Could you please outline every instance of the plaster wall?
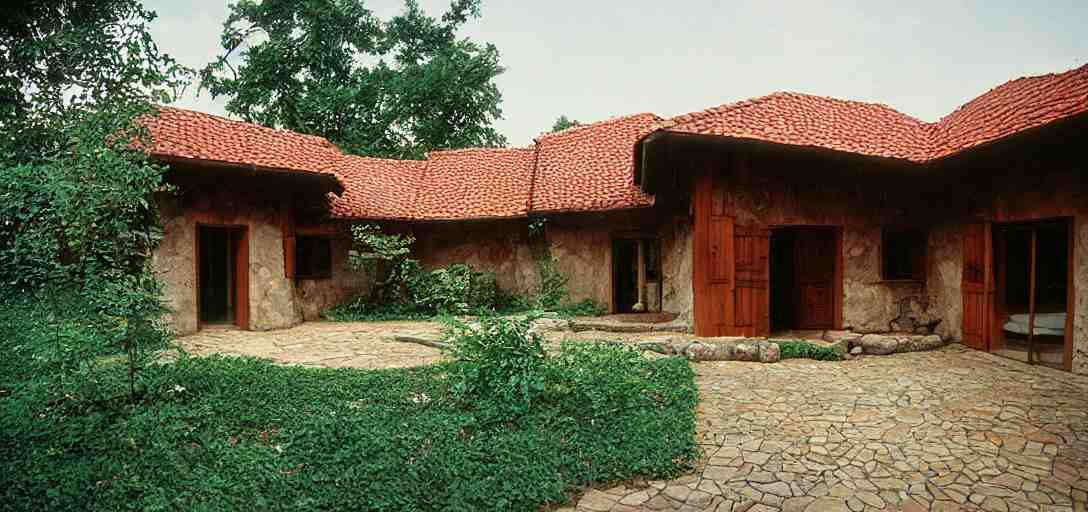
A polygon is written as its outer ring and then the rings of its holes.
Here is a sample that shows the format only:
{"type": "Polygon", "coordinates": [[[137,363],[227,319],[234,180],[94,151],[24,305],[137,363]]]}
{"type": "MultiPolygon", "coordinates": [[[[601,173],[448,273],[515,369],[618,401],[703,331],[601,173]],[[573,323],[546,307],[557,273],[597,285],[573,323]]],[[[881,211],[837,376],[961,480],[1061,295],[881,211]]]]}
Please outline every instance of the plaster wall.
{"type": "MultiPolygon", "coordinates": [[[[724,204],[724,210],[734,217],[737,225],[752,224],[772,227],[809,226],[833,226],[842,229],[842,328],[859,332],[928,332],[934,325],[939,329],[948,321],[945,311],[938,307],[929,291],[932,279],[944,279],[948,277],[935,272],[934,259],[930,258],[926,282],[887,282],[881,276],[881,249],[883,228],[890,226],[925,226],[924,222],[909,212],[917,204],[916,191],[900,184],[859,179],[854,180],[806,175],[775,175],[773,163],[767,163],[769,170],[764,174],[732,173],[724,171],[715,176],[716,190],[724,204]]],[[[931,233],[928,240],[928,254],[947,255],[955,251],[948,245],[959,242],[931,233]]],[[[760,164],[752,162],[751,169],[761,169],[760,164]]]]}
{"type": "MultiPolygon", "coordinates": [[[[661,243],[663,276],[662,309],[690,320],[692,304],[691,257],[692,237],[690,219],[680,218],[662,222],[649,212],[604,215],[590,214],[550,218],[545,222],[547,248],[559,271],[568,277],[568,290],[573,301],[591,299],[610,308],[612,300],[612,241],[615,236],[634,233],[657,235],[661,243]]],[[[477,269],[495,273],[499,286],[506,290],[522,294],[531,294],[539,284],[537,261],[542,248],[534,247],[528,235],[528,222],[524,220],[508,220],[471,223],[445,223],[413,226],[412,230],[417,239],[416,254],[424,265],[430,268],[463,262],[477,269]]]]}
{"type": "Polygon", "coordinates": [[[171,311],[167,319],[179,335],[194,333],[199,329],[197,296],[196,235],[199,224],[243,226],[248,230],[249,326],[250,330],[266,330],[289,327],[319,317],[320,312],[364,290],[369,284],[369,277],[348,271],[345,264],[349,242],[346,238],[333,238],[333,274],[331,279],[296,281],[285,276],[283,239],[284,203],[273,192],[241,194],[221,190],[189,189],[180,195],[165,195],[158,198],[164,233],[163,240],[153,253],[152,265],[164,288],[165,300],[171,311]]]}

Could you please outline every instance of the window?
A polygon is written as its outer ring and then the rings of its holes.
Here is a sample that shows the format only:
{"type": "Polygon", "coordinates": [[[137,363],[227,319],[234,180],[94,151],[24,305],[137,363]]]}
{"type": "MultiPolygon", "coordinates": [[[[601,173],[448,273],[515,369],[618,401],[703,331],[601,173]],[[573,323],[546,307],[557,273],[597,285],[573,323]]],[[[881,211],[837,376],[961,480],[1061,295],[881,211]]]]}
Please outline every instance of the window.
{"type": "Polygon", "coordinates": [[[882,242],[882,279],[888,281],[924,281],[925,277],[926,234],[920,229],[887,228],[883,231],[882,242]]]}
{"type": "Polygon", "coordinates": [[[315,279],[332,277],[332,255],[331,238],[322,236],[298,236],[295,245],[295,277],[301,279],[315,279]]]}

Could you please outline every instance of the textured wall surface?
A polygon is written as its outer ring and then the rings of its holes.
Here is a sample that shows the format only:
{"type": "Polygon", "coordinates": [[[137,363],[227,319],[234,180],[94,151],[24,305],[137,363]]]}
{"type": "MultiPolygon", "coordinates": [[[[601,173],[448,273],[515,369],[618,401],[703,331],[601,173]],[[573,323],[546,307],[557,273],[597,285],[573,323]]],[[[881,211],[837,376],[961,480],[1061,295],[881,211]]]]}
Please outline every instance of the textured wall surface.
{"type": "MultiPolygon", "coordinates": [[[[691,223],[686,218],[662,223],[650,212],[639,213],[552,218],[545,223],[548,248],[558,270],[568,277],[568,288],[572,301],[592,299],[610,308],[612,300],[612,241],[614,237],[636,234],[657,235],[661,242],[663,275],[662,310],[690,318],[692,296],[691,287],[691,223]]],[[[528,235],[528,223],[522,220],[470,223],[417,224],[411,228],[418,241],[415,250],[417,256],[426,267],[433,267],[464,262],[477,269],[494,272],[501,288],[523,294],[531,294],[539,283],[536,256],[528,235]]]]}
{"type": "Polygon", "coordinates": [[[775,170],[783,164],[772,160],[747,162],[751,169],[761,169],[757,174],[723,172],[716,180],[721,186],[724,209],[739,225],[750,224],[766,226],[834,226],[842,229],[842,262],[843,286],[842,309],[843,328],[866,333],[901,331],[928,333],[928,326],[946,323],[945,312],[933,306],[926,282],[885,282],[881,275],[881,242],[883,229],[888,226],[909,226],[920,222],[918,216],[909,213],[916,203],[919,191],[901,183],[855,177],[832,179],[813,174],[804,175],[776,174],[775,170]]]}
{"type": "Polygon", "coordinates": [[[662,273],[664,280],[662,288],[662,310],[668,312],[677,313],[680,319],[690,323],[693,319],[693,253],[694,249],[693,224],[691,219],[685,216],[674,219],[661,225],[659,231],[662,247],[662,273]]]}
{"type": "Polygon", "coordinates": [[[333,254],[333,277],[329,279],[293,281],[285,276],[282,228],[285,201],[278,197],[274,191],[240,194],[223,187],[218,190],[188,189],[182,196],[165,196],[158,198],[164,227],[164,239],[153,255],[153,268],[164,285],[166,302],[172,310],[169,319],[176,332],[183,334],[196,333],[198,326],[195,249],[197,227],[200,223],[245,226],[248,230],[248,261],[250,330],[266,330],[293,326],[307,319],[316,319],[323,310],[365,290],[369,283],[368,276],[349,272],[345,266],[349,241],[345,238],[335,239],[333,254]]]}

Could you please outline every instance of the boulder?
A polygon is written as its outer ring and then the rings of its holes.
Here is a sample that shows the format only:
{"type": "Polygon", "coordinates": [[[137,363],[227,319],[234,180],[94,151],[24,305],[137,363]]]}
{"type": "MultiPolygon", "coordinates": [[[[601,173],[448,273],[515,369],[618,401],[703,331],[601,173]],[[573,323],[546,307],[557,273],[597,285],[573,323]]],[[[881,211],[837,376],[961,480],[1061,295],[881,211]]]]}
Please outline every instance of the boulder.
{"type": "Polygon", "coordinates": [[[897,339],[891,336],[876,334],[867,334],[862,336],[859,342],[865,354],[876,355],[885,355],[895,353],[899,344],[897,339]]]}

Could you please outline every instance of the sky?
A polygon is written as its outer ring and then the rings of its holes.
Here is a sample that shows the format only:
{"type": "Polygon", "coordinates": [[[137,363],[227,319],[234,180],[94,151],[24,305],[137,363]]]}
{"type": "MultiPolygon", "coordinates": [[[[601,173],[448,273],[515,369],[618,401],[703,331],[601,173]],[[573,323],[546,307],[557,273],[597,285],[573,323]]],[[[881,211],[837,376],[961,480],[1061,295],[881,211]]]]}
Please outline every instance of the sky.
{"type": "MultiPolygon", "coordinates": [[[[560,114],[585,122],[648,111],[667,117],[785,90],[884,104],[925,121],[935,121],[981,93],[1014,78],[1062,71],[1088,63],[1088,2],[1083,0],[1009,1],[821,1],[635,0],[483,0],[481,17],[465,25],[460,36],[497,45],[506,71],[496,81],[503,95],[503,118],[495,124],[511,145],[524,145],[551,127],[560,114]]],[[[219,35],[228,12],[229,0],[145,0],[145,5],[159,14],[151,29],[159,47],[189,67],[200,68],[220,55],[219,35]]],[[[176,105],[222,115],[224,98],[213,99],[193,86],[176,105]]],[[[399,12],[403,0],[368,0],[367,7],[385,18],[399,12]]],[[[419,0],[424,9],[438,17],[450,1],[419,0]]]]}

